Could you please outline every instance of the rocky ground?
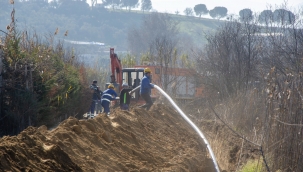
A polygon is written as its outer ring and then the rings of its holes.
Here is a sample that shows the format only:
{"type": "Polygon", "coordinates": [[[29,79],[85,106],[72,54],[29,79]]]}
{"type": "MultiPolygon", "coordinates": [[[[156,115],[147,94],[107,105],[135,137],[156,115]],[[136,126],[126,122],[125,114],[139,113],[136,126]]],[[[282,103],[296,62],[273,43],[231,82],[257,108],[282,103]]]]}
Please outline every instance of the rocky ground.
{"type": "Polygon", "coordinates": [[[148,111],[137,108],[132,108],[131,111],[122,111],[119,109],[114,109],[109,118],[102,114],[92,119],[84,119],[80,120],[71,117],[59,124],[56,128],[49,130],[44,126],[38,128],[30,127],[25,130],[18,135],[10,137],[6,136],[0,139],[0,172],[15,171],[29,171],[34,172],[46,171],[50,172],[69,171],[101,172],[108,171],[126,171],[133,172],[138,171],[142,172],[157,171],[171,171],[210,172],[214,171],[213,165],[203,141],[177,112],[171,108],[167,106],[156,104],[148,111]]]}

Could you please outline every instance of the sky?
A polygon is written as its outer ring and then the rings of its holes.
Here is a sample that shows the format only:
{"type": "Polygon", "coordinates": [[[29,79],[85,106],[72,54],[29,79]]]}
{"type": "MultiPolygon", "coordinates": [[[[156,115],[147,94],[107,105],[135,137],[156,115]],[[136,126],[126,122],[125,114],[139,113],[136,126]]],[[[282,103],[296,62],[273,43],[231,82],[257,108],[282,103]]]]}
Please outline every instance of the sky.
{"type": "Polygon", "coordinates": [[[281,0],[207,0],[209,1],[203,0],[151,0],[154,11],[155,10],[159,12],[175,13],[175,11],[179,11],[181,15],[182,12],[183,14],[184,9],[188,7],[193,9],[195,5],[200,4],[205,4],[208,10],[210,10],[217,6],[222,6],[227,8],[228,10],[228,14],[238,14],[241,9],[247,8],[251,9],[254,12],[261,12],[264,10],[269,9],[270,4],[274,9],[277,5],[278,7],[280,6],[286,2],[289,10],[294,11],[291,9],[298,9],[299,7],[303,7],[303,0],[287,0],[289,1],[281,0]]]}

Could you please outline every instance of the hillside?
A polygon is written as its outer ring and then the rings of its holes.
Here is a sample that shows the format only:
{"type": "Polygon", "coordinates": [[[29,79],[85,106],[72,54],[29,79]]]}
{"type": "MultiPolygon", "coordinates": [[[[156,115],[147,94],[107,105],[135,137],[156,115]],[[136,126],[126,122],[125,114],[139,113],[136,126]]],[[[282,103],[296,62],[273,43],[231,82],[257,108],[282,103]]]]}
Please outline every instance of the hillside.
{"type": "MultiPolygon", "coordinates": [[[[2,11],[0,15],[0,30],[7,31],[6,28],[11,22],[11,14],[13,7],[15,11],[15,17],[17,29],[21,32],[26,30],[30,33],[37,32],[38,35],[52,35],[58,27],[58,32],[55,36],[56,39],[93,42],[100,42],[105,43],[105,46],[114,46],[119,47],[119,50],[124,51],[127,49],[127,36],[128,30],[134,27],[139,27],[145,16],[151,14],[147,12],[143,13],[140,11],[128,11],[115,9],[114,11],[102,8],[86,9],[84,8],[78,11],[74,10],[60,9],[54,9],[50,7],[46,7],[42,8],[36,5],[24,2],[17,2],[13,5],[8,4],[6,8],[0,9],[2,11]],[[63,35],[68,31],[67,37],[63,35]]],[[[222,24],[222,21],[218,20],[184,16],[171,14],[172,18],[179,22],[180,32],[183,36],[191,38],[197,46],[205,43],[204,33],[213,32],[218,26],[222,24]]],[[[81,50],[87,50],[87,52],[80,52],[85,53],[93,51],[97,48],[89,49],[86,47],[81,50]]],[[[0,35],[6,36],[0,31],[0,35]]],[[[78,47],[77,49],[82,49],[78,47]]]]}
{"type": "Polygon", "coordinates": [[[135,108],[128,112],[115,109],[109,118],[100,114],[96,118],[87,120],[78,120],[72,117],[62,122],[55,128],[49,131],[44,125],[38,128],[30,127],[25,130],[16,136],[8,137],[4,137],[0,139],[0,171],[61,171],[140,171],[144,172],[151,171],[205,171],[209,172],[214,171],[212,162],[208,157],[208,153],[202,141],[198,136],[182,118],[172,108],[162,105],[154,105],[150,111],[135,108]]]}

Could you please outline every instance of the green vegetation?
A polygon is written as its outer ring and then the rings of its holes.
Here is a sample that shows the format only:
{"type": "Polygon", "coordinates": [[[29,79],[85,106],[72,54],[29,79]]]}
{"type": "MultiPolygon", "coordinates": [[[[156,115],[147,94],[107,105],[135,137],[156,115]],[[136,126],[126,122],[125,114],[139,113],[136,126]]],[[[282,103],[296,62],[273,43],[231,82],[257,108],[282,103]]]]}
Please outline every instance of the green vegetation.
{"type": "MultiPolygon", "coordinates": [[[[47,41],[43,41],[36,33],[30,34],[26,31],[22,32],[18,32],[15,27],[15,22],[11,22],[9,26],[9,31],[6,35],[1,47],[3,68],[2,74],[3,84],[1,95],[1,129],[0,135],[13,135],[18,133],[30,125],[35,126],[45,125],[52,126],[58,122],[58,118],[77,115],[79,113],[83,113],[83,110],[88,106],[82,103],[86,96],[86,82],[86,74],[84,66],[75,60],[75,56],[73,51],[69,51],[59,42],[55,43],[53,36],[47,37],[47,41]]],[[[12,15],[12,21],[14,21],[14,15],[12,15]]]]}
{"type": "Polygon", "coordinates": [[[240,171],[241,172],[261,172],[262,166],[263,165],[259,162],[260,161],[256,159],[254,160],[249,160],[243,167],[240,171]]]}

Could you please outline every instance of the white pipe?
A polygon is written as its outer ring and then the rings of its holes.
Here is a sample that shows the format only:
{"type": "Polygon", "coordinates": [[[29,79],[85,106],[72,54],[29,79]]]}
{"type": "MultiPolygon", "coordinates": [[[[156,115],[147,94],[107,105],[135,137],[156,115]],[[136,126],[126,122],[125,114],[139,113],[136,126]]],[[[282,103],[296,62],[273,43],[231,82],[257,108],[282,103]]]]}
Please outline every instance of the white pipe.
{"type": "MultiPolygon", "coordinates": [[[[206,144],[212,159],[212,160],[217,172],[220,172],[215,156],[210,146],[210,145],[207,140],[203,134],[195,124],[190,120],[176,104],[166,92],[164,92],[161,88],[156,85],[154,85],[154,89],[155,88],[166,97],[175,108],[180,114],[192,127],[200,136],[203,140],[205,144],[206,144]]],[[[130,95],[140,88],[140,85],[129,92],[130,95]]]]}
{"type": "Polygon", "coordinates": [[[154,85],[154,89],[155,88],[167,98],[175,108],[180,114],[192,127],[200,136],[204,141],[207,146],[208,149],[211,156],[212,160],[217,172],[220,172],[215,156],[207,140],[203,134],[195,124],[190,120],[176,104],[171,98],[169,95],[164,92],[161,88],[156,85],[154,85]]]}
{"type": "Polygon", "coordinates": [[[140,85],[130,91],[129,94],[131,95],[132,94],[141,87],[140,85]]]}

